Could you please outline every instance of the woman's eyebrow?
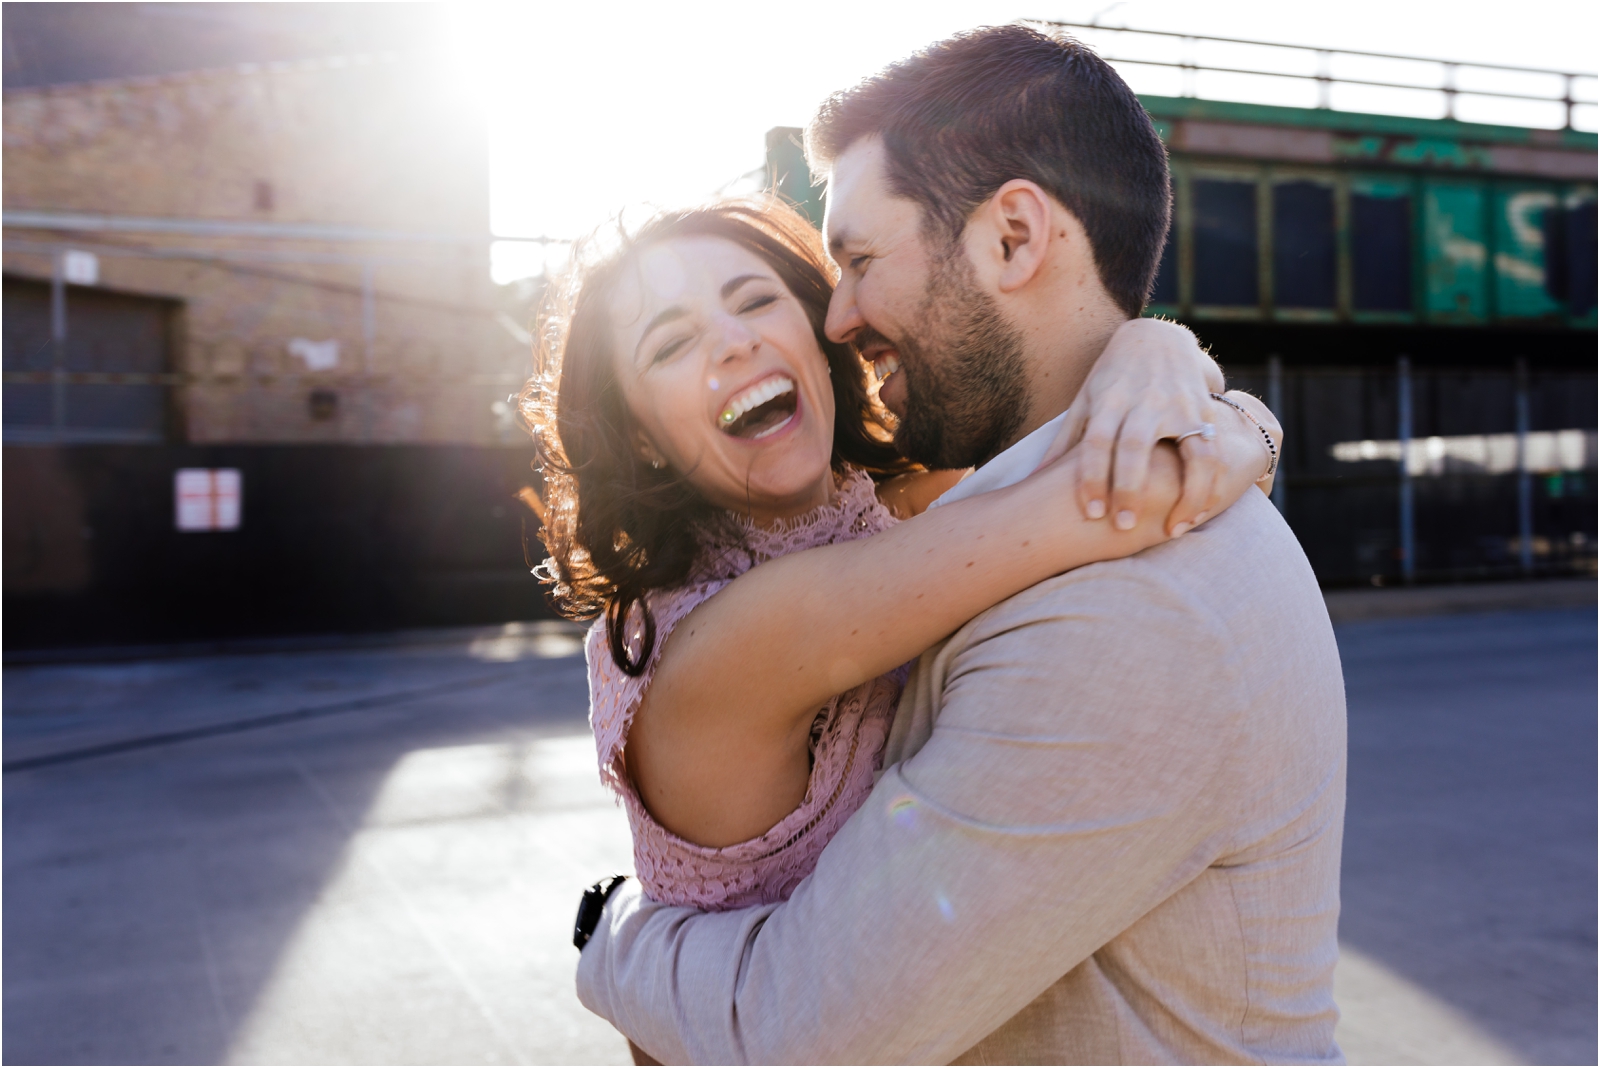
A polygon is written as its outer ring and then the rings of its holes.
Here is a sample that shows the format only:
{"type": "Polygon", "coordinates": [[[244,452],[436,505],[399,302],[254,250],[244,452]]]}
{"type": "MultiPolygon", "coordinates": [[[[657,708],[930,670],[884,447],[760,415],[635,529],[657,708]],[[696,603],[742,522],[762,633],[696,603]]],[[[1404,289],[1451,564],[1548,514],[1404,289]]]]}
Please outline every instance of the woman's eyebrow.
{"type": "Polygon", "coordinates": [[[721,297],[725,299],[747,282],[754,280],[762,280],[773,281],[770,276],[761,274],[749,273],[734,277],[722,286],[720,292],[721,297]]]}
{"type": "Polygon", "coordinates": [[[664,309],[652,318],[641,333],[635,352],[636,360],[644,342],[654,329],[668,322],[681,318],[687,314],[686,310],[680,306],[674,305],[664,309]]]}
{"type": "MultiPolygon", "coordinates": [[[[685,316],[687,312],[682,306],[672,305],[656,314],[647,324],[641,334],[635,352],[636,360],[643,344],[653,330],[664,324],[685,316]]],[[[768,275],[757,273],[747,273],[732,278],[721,287],[720,295],[724,300],[743,285],[754,280],[775,281],[768,275]]]]}

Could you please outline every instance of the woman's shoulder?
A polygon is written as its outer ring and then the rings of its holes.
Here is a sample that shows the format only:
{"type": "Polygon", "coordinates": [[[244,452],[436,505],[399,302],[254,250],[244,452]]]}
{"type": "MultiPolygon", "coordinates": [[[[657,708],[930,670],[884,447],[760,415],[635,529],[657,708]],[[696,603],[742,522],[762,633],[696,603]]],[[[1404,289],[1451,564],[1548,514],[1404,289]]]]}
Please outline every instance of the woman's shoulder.
{"type": "MultiPolygon", "coordinates": [[[[634,717],[647,692],[668,635],[692,610],[725,586],[726,578],[650,592],[647,599],[654,626],[654,643],[638,675],[624,671],[613,652],[613,632],[606,612],[591,624],[584,646],[589,678],[591,727],[596,741],[603,782],[620,793],[625,790],[619,759],[634,717]]],[[[645,629],[643,614],[635,608],[620,631],[628,646],[629,659],[636,662],[643,645],[645,629]]]]}
{"type": "Polygon", "coordinates": [[[897,518],[902,520],[920,514],[936,499],[968,475],[971,469],[954,470],[915,471],[896,476],[878,484],[876,492],[879,502],[897,518]]]}
{"type": "MultiPolygon", "coordinates": [[[[685,616],[727,584],[728,578],[713,577],[670,588],[650,591],[646,596],[655,639],[641,676],[630,676],[623,672],[613,653],[613,631],[609,624],[610,613],[605,612],[593,621],[586,636],[585,647],[587,661],[592,679],[597,682],[620,683],[629,680],[648,679],[666,637],[685,616]]],[[[636,660],[643,645],[646,627],[643,614],[636,604],[621,628],[621,635],[628,645],[629,659],[636,660]]]]}

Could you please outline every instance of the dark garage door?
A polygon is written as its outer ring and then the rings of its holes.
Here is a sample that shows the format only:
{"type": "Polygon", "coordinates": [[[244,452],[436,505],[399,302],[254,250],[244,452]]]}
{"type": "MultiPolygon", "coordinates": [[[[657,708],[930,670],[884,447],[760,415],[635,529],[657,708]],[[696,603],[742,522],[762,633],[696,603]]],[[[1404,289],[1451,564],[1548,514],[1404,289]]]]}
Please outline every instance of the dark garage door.
{"type": "MultiPolygon", "coordinates": [[[[167,388],[161,384],[88,382],[77,379],[59,387],[41,378],[54,369],[49,284],[9,276],[4,278],[3,359],[5,372],[31,372],[22,382],[9,375],[4,390],[4,440],[8,443],[49,442],[155,442],[167,439],[168,417],[167,388]]],[[[67,287],[67,335],[63,369],[69,373],[160,374],[169,370],[169,331],[176,303],[82,287],[67,287]]]]}

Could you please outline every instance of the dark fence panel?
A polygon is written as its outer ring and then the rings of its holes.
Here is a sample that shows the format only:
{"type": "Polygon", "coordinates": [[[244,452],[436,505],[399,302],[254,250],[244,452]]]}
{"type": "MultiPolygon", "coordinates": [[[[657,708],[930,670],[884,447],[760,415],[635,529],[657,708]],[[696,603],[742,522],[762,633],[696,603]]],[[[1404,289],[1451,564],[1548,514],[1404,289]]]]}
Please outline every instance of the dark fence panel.
{"type": "MultiPolygon", "coordinates": [[[[549,616],[524,556],[525,541],[539,558],[535,517],[516,497],[532,481],[531,449],[440,446],[185,446],[155,445],[8,445],[4,450],[4,645],[10,649],[72,644],[206,640],[240,636],[498,622],[549,616]],[[174,522],[174,473],[187,467],[239,469],[243,480],[243,523],[238,531],[178,532],[174,522]]],[[[1415,436],[1509,435],[1515,431],[1515,355],[1529,359],[1529,412],[1533,432],[1595,430],[1596,382],[1592,335],[1514,335],[1489,331],[1373,331],[1202,324],[1235,385],[1267,395],[1266,356],[1281,352],[1281,413],[1288,435],[1283,464],[1286,513],[1321,581],[1329,585],[1396,581],[1400,577],[1398,464],[1394,458],[1349,459],[1349,442],[1394,443],[1397,433],[1396,353],[1412,355],[1415,436]]],[[[1516,472],[1472,471],[1458,465],[1414,478],[1418,578],[1424,581],[1514,575],[1520,571],[1516,472]]],[[[1594,572],[1597,497],[1591,447],[1584,463],[1532,475],[1533,559],[1538,572],[1594,572]]]]}
{"type": "MultiPolygon", "coordinates": [[[[1394,366],[1308,367],[1282,363],[1279,381],[1279,412],[1287,437],[1281,469],[1284,512],[1323,585],[1394,582],[1401,580],[1397,370],[1394,366]],[[1363,441],[1374,458],[1361,459],[1363,441]]],[[[1521,572],[1517,471],[1515,467],[1516,377],[1512,368],[1412,367],[1413,440],[1438,439],[1440,452],[1466,445],[1482,447],[1482,461],[1444,456],[1413,477],[1417,579],[1427,582],[1513,576],[1521,572]]],[[[1588,446],[1576,452],[1582,459],[1530,474],[1533,569],[1538,574],[1594,573],[1596,560],[1596,497],[1593,440],[1596,423],[1596,372],[1562,368],[1531,371],[1528,380],[1529,429],[1542,447],[1531,451],[1538,463],[1549,465],[1549,432],[1587,432],[1588,446]]],[[[1228,365],[1229,384],[1267,398],[1271,381],[1266,367],[1228,365]]]]}
{"type": "Polygon", "coordinates": [[[4,645],[9,649],[69,644],[203,640],[238,636],[482,623],[549,616],[523,556],[525,536],[539,559],[536,518],[515,494],[533,481],[530,450],[442,446],[68,446],[9,446],[4,449],[4,645]],[[237,531],[179,532],[174,521],[174,473],[189,467],[239,469],[243,483],[242,525],[237,531]]]}

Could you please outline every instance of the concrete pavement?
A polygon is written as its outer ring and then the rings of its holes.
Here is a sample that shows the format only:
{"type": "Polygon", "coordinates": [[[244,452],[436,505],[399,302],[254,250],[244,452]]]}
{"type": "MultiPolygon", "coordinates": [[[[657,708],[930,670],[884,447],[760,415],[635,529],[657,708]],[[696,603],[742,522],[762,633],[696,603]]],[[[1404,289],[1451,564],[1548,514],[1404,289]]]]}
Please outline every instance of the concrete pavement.
{"type": "MultiPolygon", "coordinates": [[[[461,642],[5,669],[4,1060],[21,1063],[627,1063],[622,1039],[575,1002],[570,927],[578,888],[605,872],[629,869],[626,821],[597,785],[584,720],[584,670],[573,639],[556,628],[518,628],[461,642]]],[[[1350,806],[1345,849],[1341,1040],[1354,1063],[1593,1063],[1595,1043],[1595,623],[1592,609],[1352,622],[1339,628],[1351,708],[1350,806]]]]}
{"type": "Polygon", "coordinates": [[[1596,1062],[1596,626],[1591,608],[1376,621],[1339,627],[1350,715],[1349,797],[1343,871],[1342,944],[1455,1013],[1458,1034],[1482,1039],[1443,1058],[1404,1035],[1401,1019],[1386,1025],[1358,998],[1345,997],[1347,1053],[1370,1063],[1491,1063],[1500,1057],[1536,1065],[1596,1062]]]}
{"type": "Polygon", "coordinates": [[[325,707],[377,694],[388,702],[295,722],[17,771],[5,775],[5,1060],[15,1063],[627,1063],[623,1040],[579,1006],[572,991],[571,921],[580,886],[630,863],[626,822],[598,787],[584,722],[585,676],[575,641],[518,643],[7,670],[6,728],[24,734],[18,749],[41,757],[47,708],[74,723],[58,740],[75,749],[129,736],[117,725],[170,703],[185,726],[247,721],[267,714],[257,695],[275,693],[278,708],[325,707]],[[229,692],[243,695],[244,716],[224,716],[229,692]]]}

